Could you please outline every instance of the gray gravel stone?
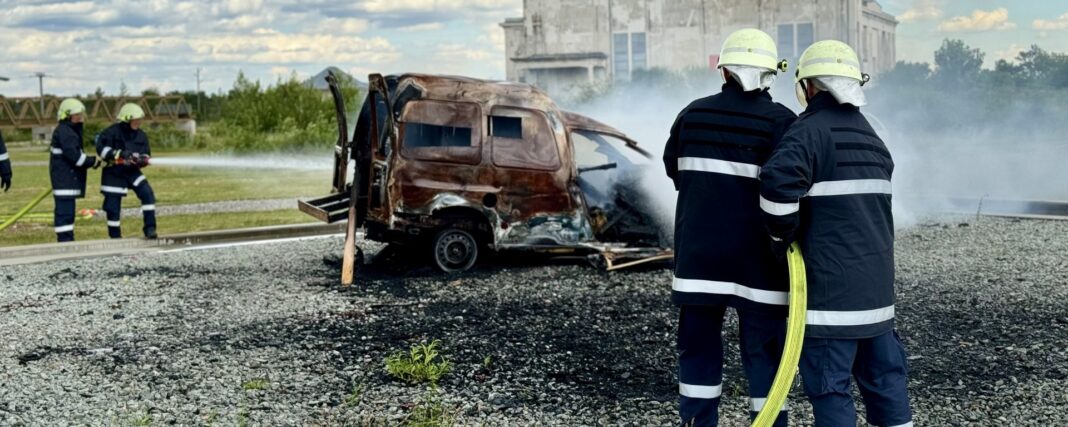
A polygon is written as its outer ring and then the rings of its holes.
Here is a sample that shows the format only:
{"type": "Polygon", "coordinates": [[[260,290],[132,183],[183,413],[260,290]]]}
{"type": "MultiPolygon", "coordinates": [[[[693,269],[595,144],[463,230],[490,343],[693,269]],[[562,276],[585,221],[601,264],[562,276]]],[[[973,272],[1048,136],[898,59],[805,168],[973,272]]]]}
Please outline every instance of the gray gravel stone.
{"type": "MultiPolygon", "coordinates": [[[[415,263],[417,253],[403,250],[380,252],[380,245],[363,244],[372,264],[360,268],[358,285],[347,289],[336,286],[339,238],[3,267],[0,282],[0,425],[128,425],[148,416],[154,425],[300,425],[398,425],[429,394],[425,386],[411,386],[391,380],[383,371],[383,358],[416,342],[438,339],[456,368],[438,385],[438,397],[462,425],[674,425],[676,392],[674,334],[677,313],[669,302],[670,270],[660,267],[608,274],[580,264],[495,256],[464,277],[443,276],[415,263]],[[249,381],[266,380],[261,390],[249,381]]],[[[911,356],[911,390],[918,426],[1068,426],[1068,227],[1067,222],[949,218],[898,231],[898,327],[911,356]]],[[[723,422],[725,426],[746,426],[746,396],[736,348],[735,318],[730,315],[723,422]]],[[[793,425],[811,424],[811,409],[795,386],[791,415],[793,425]]]]}

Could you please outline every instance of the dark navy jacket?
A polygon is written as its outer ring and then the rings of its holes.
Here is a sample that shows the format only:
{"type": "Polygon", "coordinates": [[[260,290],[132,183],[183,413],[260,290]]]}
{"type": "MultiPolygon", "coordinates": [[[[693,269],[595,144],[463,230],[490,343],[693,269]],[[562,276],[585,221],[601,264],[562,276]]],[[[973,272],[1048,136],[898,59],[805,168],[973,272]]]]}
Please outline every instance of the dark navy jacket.
{"type": "MultiPolygon", "coordinates": [[[[151,155],[148,139],[146,133],[139,129],[132,129],[128,123],[120,122],[110,126],[97,135],[95,141],[96,151],[104,161],[112,161],[121,149],[123,157],[128,153],[151,155]]],[[[126,195],[128,186],[133,187],[135,182],[140,183],[142,174],[139,167],[131,165],[112,165],[104,168],[102,172],[101,187],[101,192],[106,193],[126,195]]]]}
{"type": "Polygon", "coordinates": [[[51,146],[51,154],[49,168],[54,198],[82,198],[85,194],[87,169],[95,164],[95,157],[86,155],[82,149],[82,124],[73,124],[68,119],[59,122],[52,135],[51,146]]]}
{"type": "Polygon", "coordinates": [[[758,173],[787,128],[797,117],[792,111],[774,102],[766,91],[743,92],[737,83],[724,84],[722,93],[696,100],[681,112],[672,128],[664,153],[664,165],[678,192],[674,240],[675,244],[675,274],[672,297],[678,305],[723,305],[751,311],[785,314],[788,303],[788,281],[784,264],[776,259],[770,248],[770,242],[760,217],[758,173]]]}
{"type": "Polygon", "coordinates": [[[893,329],[894,309],[894,261],[893,252],[894,230],[891,208],[891,177],[894,165],[889,151],[856,106],[840,104],[826,91],[815,96],[806,110],[789,130],[761,172],[761,206],[770,235],[785,242],[799,241],[806,262],[808,291],[807,336],[821,338],[865,338],[877,336],[893,329]]]}
{"type": "Polygon", "coordinates": [[[2,134],[0,134],[0,177],[10,178],[12,175],[12,170],[11,163],[9,157],[3,138],[2,134]]]}

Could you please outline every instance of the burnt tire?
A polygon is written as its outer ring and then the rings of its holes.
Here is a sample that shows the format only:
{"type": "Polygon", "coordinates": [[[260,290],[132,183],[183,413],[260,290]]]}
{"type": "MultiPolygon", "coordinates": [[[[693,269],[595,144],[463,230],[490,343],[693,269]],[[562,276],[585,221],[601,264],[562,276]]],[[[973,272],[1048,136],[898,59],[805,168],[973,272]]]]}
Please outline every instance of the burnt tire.
{"type": "Polygon", "coordinates": [[[479,253],[479,244],[473,235],[466,231],[449,227],[436,234],[431,245],[433,262],[440,271],[447,273],[456,273],[468,270],[476,263],[479,253]]]}

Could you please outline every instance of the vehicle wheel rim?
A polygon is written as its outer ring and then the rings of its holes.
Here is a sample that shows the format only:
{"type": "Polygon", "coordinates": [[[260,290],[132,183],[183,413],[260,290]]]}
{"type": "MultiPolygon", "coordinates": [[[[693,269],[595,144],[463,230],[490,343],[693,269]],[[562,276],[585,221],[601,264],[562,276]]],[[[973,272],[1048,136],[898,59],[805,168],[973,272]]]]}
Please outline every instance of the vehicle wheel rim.
{"type": "Polygon", "coordinates": [[[439,263],[442,267],[448,270],[455,270],[467,268],[471,262],[472,256],[475,250],[474,243],[470,238],[460,233],[454,232],[441,237],[438,242],[436,252],[439,263]]]}

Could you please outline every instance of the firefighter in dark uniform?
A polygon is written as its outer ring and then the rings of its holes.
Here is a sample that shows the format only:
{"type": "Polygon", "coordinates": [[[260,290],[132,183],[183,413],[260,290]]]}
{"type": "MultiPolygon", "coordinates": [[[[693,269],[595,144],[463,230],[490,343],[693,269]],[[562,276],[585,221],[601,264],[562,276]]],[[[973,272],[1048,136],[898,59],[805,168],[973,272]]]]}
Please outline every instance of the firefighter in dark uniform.
{"type": "Polygon", "coordinates": [[[76,199],[85,197],[87,169],[100,167],[101,161],[95,157],[86,155],[83,151],[83,126],[85,107],[78,99],[69,98],[62,101],[58,110],[58,124],[52,135],[51,144],[51,154],[49,166],[51,182],[55,205],[54,216],[55,231],[59,242],[74,241],[74,227],[76,199]]]}
{"type": "MultiPolygon", "coordinates": [[[[724,43],[719,66],[725,81],[721,93],[694,101],[678,115],[665,149],[664,162],[668,176],[673,180],[678,194],[675,228],[675,269],[671,299],[681,308],[678,331],[680,415],[682,426],[718,426],[718,409],[722,388],[723,345],[721,335],[726,307],[733,307],[739,315],[742,364],[749,381],[750,415],[755,416],[763,407],[778,366],[785,339],[785,321],[788,305],[788,281],[784,261],[776,259],[760,218],[758,174],[762,166],[796,115],[784,106],[773,102],[768,90],[778,71],[785,71],[786,63],[778,59],[775,41],[761,30],[749,29],[733,32],[724,43]]],[[[786,426],[786,406],[774,425],[786,426]]]]}
{"type": "Polygon", "coordinates": [[[114,238],[121,238],[121,218],[122,200],[127,194],[128,189],[132,188],[140,200],[143,217],[143,232],[146,237],[152,239],[156,238],[155,196],[150,184],[142,173],[141,168],[148,166],[151,153],[147,136],[140,128],[144,113],[143,109],[136,104],[128,103],[121,107],[118,116],[119,122],[108,127],[96,137],[95,144],[98,154],[107,164],[102,173],[101,184],[101,192],[104,197],[103,209],[106,213],[109,237],[114,238]]]}
{"type": "Polygon", "coordinates": [[[0,134],[0,187],[6,192],[10,189],[12,178],[12,168],[9,156],[3,138],[2,134],[0,134]]]}
{"type": "Polygon", "coordinates": [[[894,228],[891,207],[891,176],[895,165],[888,150],[858,108],[867,104],[861,87],[869,78],[861,73],[857,55],[845,42],[821,41],[806,49],[799,62],[797,77],[798,98],[807,109],[789,130],[760,173],[762,185],[760,203],[771,238],[785,251],[786,244],[797,241],[806,260],[808,289],[806,335],[799,368],[807,395],[813,406],[816,426],[856,426],[856,411],[851,392],[851,378],[855,378],[867,410],[868,424],[883,427],[913,426],[907,391],[907,359],[905,350],[894,330],[894,228]]]}

